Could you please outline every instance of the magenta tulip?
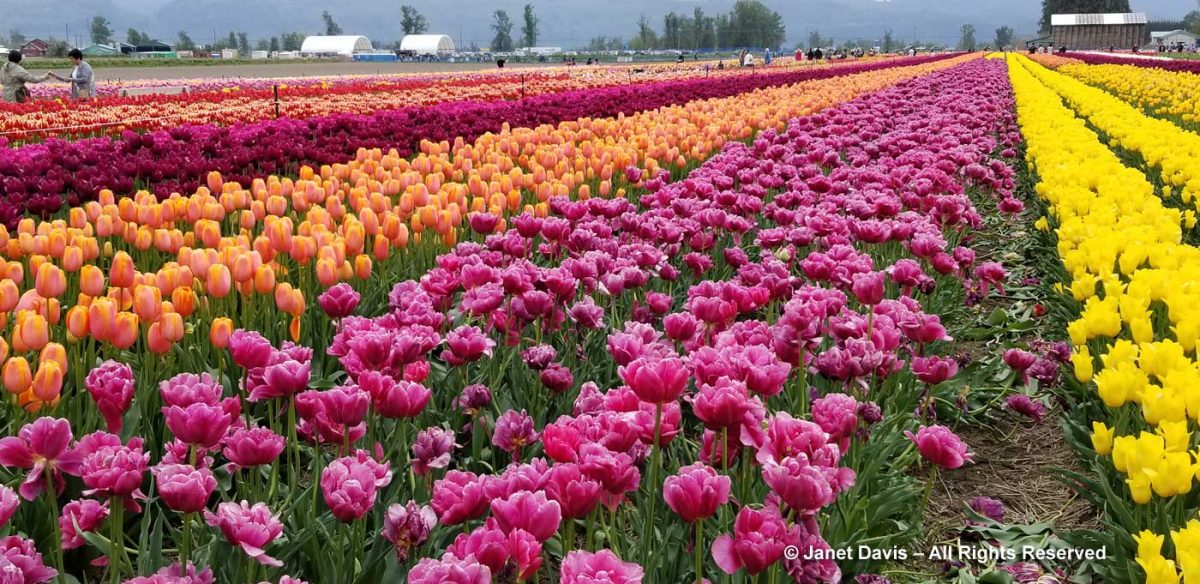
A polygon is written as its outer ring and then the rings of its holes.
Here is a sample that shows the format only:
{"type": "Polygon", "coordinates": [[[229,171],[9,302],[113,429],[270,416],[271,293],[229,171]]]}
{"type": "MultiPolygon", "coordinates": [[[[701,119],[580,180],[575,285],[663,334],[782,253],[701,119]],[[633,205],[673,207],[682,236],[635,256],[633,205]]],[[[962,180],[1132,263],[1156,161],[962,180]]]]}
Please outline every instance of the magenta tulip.
{"type": "Polygon", "coordinates": [[[968,452],[968,446],[956,435],[949,429],[940,425],[922,426],[915,435],[910,430],[904,433],[917,447],[922,457],[941,468],[954,469],[961,467],[967,462],[972,462],[972,454],[968,452]]]}
{"type": "Polygon", "coordinates": [[[19,489],[20,495],[30,502],[52,485],[46,485],[47,469],[54,482],[55,496],[64,490],[63,474],[78,476],[80,471],[82,455],[72,450],[73,436],[68,420],[43,417],[22,427],[17,436],[0,439],[0,465],[30,470],[19,489]]]}
{"type": "Polygon", "coordinates": [[[172,465],[160,465],[154,469],[159,495],[168,508],[181,513],[196,513],[203,510],[216,487],[217,482],[211,470],[202,467],[198,468],[186,465],[176,464],[172,465]]]}
{"type": "Polygon", "coordinates": [[[282,562],[266,554],[264,548],[278,537],[283,532],[283,525],[265,503],[257,503],[252,506],[245,500],[239,503],[227,502],[218,505],[216,513],[205,511],[205,519],[208,524],[219,529],[229,544],[242,549],[249,557],[266,566],[277,567],[283,566],[282,562]]]}
{"type": "Polygon", "coordinates": [[[720,506],[728,503],[732,481],[729,477],[721,475],[714,469],[702,463],[695,464],[681,468],[677,474],[666,478],[663,487],[663,497],[667,505],[686,522],[693,523],[706,519],[714,515],[720,506]]]}
{"type": "Polygon", "coordinates": [[[603,549],[596,553],[579,550],[569,551],[561,564],[560,584],[592,584],[596,583],[613,584],[641,584],[644,576],[644,570],[640,565],[621,561],[611,550],[603,549]]]}
{"type": "Polygon", "coordinates": [[[501,529],[507,533],[515,529],[523,530],[533,535],[540,541],[547,541],[558,529],[562,519],[562,514],[558,503],[547,498],[544,492],[521,491],[513,494],[505,499],[491,501],[491,510],[501,529]]]}
{"type": "Polygon", "coordinates": [[[126,364],[108,360],[90,371],[86,379],[85,387],[95,402],[100,413],[105,420],[108,431],[119,435],[123,426],[123,416],[130,406],[134,396],[135,386],[132,368],[126,364]]]}

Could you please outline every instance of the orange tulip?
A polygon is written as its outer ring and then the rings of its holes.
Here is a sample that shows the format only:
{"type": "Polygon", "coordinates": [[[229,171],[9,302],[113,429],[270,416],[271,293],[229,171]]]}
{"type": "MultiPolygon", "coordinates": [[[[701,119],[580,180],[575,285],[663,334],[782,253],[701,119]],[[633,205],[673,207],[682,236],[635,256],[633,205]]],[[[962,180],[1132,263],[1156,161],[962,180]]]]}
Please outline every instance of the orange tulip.
{"type": "Polygon", "coordinates": [[[0,312],[7,313],[12,312],[17,305],[21,297],[21,293],[16,283],[12,280],[8,279],[0,280],[0,312]]]}
{"type": "Polygon", "coordinates": [[[228,347],[230,337],[233,331],[233,323],[231,319],[224,317],[219,317],[213,320],[210,330],[210,341],[213,346],[222,350],[228,347]]]}
{"type": "Polygon", "coordinates": [[[135,267],[132,259],[125,251],[118,251],[113,258],[109,273],[109,281],[112,286],[120,288],[125,288],[130,286],[134,283],[135,273],[135,267]]]}
{"type": "Polygon", "coordinates": [[[73,245],[65,248],[62,257],[62,264],[64,269],[68,272],[76,272],[80,270],[84,263],[84,252],[82,248],[73,245]]]}
{"type": "Polygon", "coordinates": [[[165,312],[160,321],[163,336],[170,342],[175,343],[179,342],[183,337],[185,332],[182,315],[175,312],[165,312]]]}
{"type": "Polygon", "coordinates": [[[140,285],[134,288],[134,294],[133,307],[140,321],[148,323],[155,322],[159,319],[162,309],[162,298],[160,289],[154,286],[140,285]]]}
{"type": "Polygon", "coordinates": [[[5,387],[11,394],[19,394],[28,390],[32,382],[32,374],[30,366],[27,360],[22,357],[12,357],[5,362],[2,374],[5,387]]]}
{"type": "Polygon", "coordinates": [[[100,297],[94,299],[88,308],[88,329],[92,337],[99,341],[106,342],[111,341],[116,331],[116,316],[118,311],[115,303],[109,297],[100,297]]]}
{"type": "Polygon", "coordinates": [[[170,351],[172,343],[166,339],[162,329],[162,322],[156,322],[151,324],[147,331],[147,335],[146,340],[148,348],[155,354],[164,354],[170,351]]]}
{"type": "Polygon", "coordinates": [[[175,311],[185,319],[194,312],[195,308],[196,296],[193,290],[190,286],[181,286],[174,289],[171,295],[171,302],[175,311]]]}
{"type": "Polygon", "coordinates": [[[7,342],[0,336],[0,361],[3,361],[7,359],[9,355],[9,346],[7,342]]]}
{"type": "Polygon", "coordinates": [[[333,260],[326,258],[322,258],[316,262],[316,273],[318,281],[325,287],[330,287],[338,282],[338,278],[337,267],[333,260]]]}
{"type": "Polygon", "coordinates": [[[293,317],[289,325],[289,332],[293,342],[300,343],[300,331],[301,333],[300,325],[301,325],[299,317],[293,317]]]}
{"type": "Polygon", "coordinates": [[[274,289],[276,282],[276,275],[274,269],[268,265],[262,265],[255,271],[254,282],[254,291],[260,294],[270,294],[274,289]]]}
{"type": "Polygon", "coordinates": [[[139,322],[136,314],[129,312],[120,312],[116,316],[111,343],[116,347],[123,350],[128,349],[134,345],[137,340],[139,333],[139,322]]]}
{"type": "Polygon", "coordinates": [[[224,298],[229,294],[232,288],[232,278],[229,268],[223,264],[215,263],[208,267],[207,276],[206,287],[208,294],[216,298],[224,298]]]}
{"type": "Polygon", "coordinates": [[[52,361],[58,363],[61,368],[64,372],[68,371],[68,359],[66,351],[62,344],[54,343],[48,343],[42,350],[39,355],[39,362],[43,362],[52,361]]]}
{"type": "Polygon", "coordinates": [[[88,307],[83,305],[77,305],[69,309],[66,316],[66,323],[69,339],[74,340],[83,339],[88,333],[88,307]]]}
{"type": "Polygon", "coordinates": [[[63,383],[64,371],[56,361],[47,361],[40,363],[37,373],[33,377],[31,388],[34,396],[42,402],[51,402],[60,396],[63,383]]]}
{"type": "Polygon", "coordinates": [[[361,280],[367,280],[371,275],[373,267],[371,258],[363,253],[355,257],[354,266],[354,273],[357,278],[361,280]]]}
{"type": "Polygon", "coordinates": [[[17,315],[16,325],[13,334],[12,348],[15,352],[20,353],[32,351],[40,351],[49,341],[49,325],[46,318],[42,315],[32,311],[20,311],[17,315]]]}
{"type": "Polygon", "coordinates": [[[89,264],[82,267],[80,271],[80,290],[89,296],[96,297],[103,295],[105,287],[105,278],[103,273],[98,266],[89,264]]]}

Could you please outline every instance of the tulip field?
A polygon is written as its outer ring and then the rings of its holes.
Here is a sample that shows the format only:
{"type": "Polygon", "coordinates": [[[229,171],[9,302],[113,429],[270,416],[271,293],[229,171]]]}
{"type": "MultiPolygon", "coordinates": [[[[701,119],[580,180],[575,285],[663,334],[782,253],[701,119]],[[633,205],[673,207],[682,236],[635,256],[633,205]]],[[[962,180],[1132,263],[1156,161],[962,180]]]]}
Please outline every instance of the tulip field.
{"type": "Polygon", "coordinates": [[[82,107],[52,96],[0,108],[0,409],[0,583],[637,583],[1200,582],[1200,363],[1200,237],[1195,228],[1200,196],[1200,76],[1187,69],[1090,55],[944,54],[725,69],[665,64],[637,74],[621,66],[444,75],[192,82],[188,95],[118,97],[116,84],[82,107]],[[1055,453],[1054,465],[1021,463],[1017,451],[1055,453]],[[272,108],[276,84],[287,98],[278,118],[272,108]]]}

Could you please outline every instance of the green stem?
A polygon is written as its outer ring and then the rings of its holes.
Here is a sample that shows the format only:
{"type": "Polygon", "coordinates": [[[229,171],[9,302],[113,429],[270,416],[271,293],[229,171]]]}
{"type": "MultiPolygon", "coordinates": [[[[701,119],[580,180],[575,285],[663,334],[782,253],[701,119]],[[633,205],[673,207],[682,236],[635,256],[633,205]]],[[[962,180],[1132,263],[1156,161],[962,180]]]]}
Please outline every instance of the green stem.
{"type": "Polygon", "coordinates": [[[643,565],[647,567],[648,571],[653,572],[647,561],[651,556],[651,536],[656,513],[656,505],[660,486],[658,482],[659,470],[661,463],[661,428],[663,404],[656,404],[654,440],[651,446],[653,450],[650,469],[651,473],[650,480],[648,484],[649,504],[648,511],[645,520],[643,532],[642,551],[643,565]]]}
{"type": "Polygon", "coordinates": [[[110,530],[109,567],[110,579],[113,584],[121,582],[121,555],[124,545],[122,530],[123,530],[123,502],[118,498],[113,496],[110,500],[110,515],[108,519],[110,530]]]}
{"type": "Polygon", "coordinates": [[[564,541],[563,542],[563,552],[564,556],[569,552],[574,549],[575,542],[576,520],[573,518],[569,518],[565,520],[567,523],[564,541]]]}
{"type": "Polygon", "coordinates": [[[53,478],[53,471],[51,465],[46,465],[44,471],[45,491],[51,507],[51,523],[53,527],[54,537],[52,544],[54,551],[56,566],[58,571],[57,582],[66,582],[63,556],[61,527],[59,522],[60,514],[57,498],[57,492],[53,478]]]}
{"type": "Polygon", "coordinates": [[[702,556],[703,548],[703,532],[702,530],[703,520],[697,520],[695,524],[694,559],[695,575],[697,584],[703,584],[702,564],[703,562],[702,556]]]}
{"type": "Polygon", "coordinates": [[[930,473],[923,498],[921,509],[922,509],[922,516],[924,516],[926,510],[927,510],[932,491],[937,478],[939,467],[932,464],[930,473]]]}
{"type": "Polygon", "coordinates": [[[190,559],[191,537],[191,513],[184,513],[183,517],[182,536],[180,551],[180,558],[182,569],[182,574],[186,575],[190,559]]]}

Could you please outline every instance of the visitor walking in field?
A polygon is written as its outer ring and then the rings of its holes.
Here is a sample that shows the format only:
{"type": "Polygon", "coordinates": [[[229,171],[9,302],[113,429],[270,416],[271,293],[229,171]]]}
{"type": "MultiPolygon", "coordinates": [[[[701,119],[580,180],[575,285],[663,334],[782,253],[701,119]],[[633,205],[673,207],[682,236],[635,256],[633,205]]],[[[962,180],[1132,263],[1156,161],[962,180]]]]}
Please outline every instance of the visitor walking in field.
{"type": "Polygon", "coordinates": [[[71,83],[71,98],[75,100],[87,100],[95,96],[95,87],[93,70],[90,64],[83,60],[83,53],[78,49],[72,49],[67,55],[75,66],[68,78],[59,78],[71,83]]]}
{"type": "Polygon", "coordinates": [[[0,69],[0,83],[3,87],[3,101],[9,103],[24,103],[30,99],[30,94],[26,84],[43,82],[51,78],[52,73],[46,73],[39,76],[29,72],[19,64],[22,59],[22,53],[17,50],[9,51],[7,62],[0,69]]]}

